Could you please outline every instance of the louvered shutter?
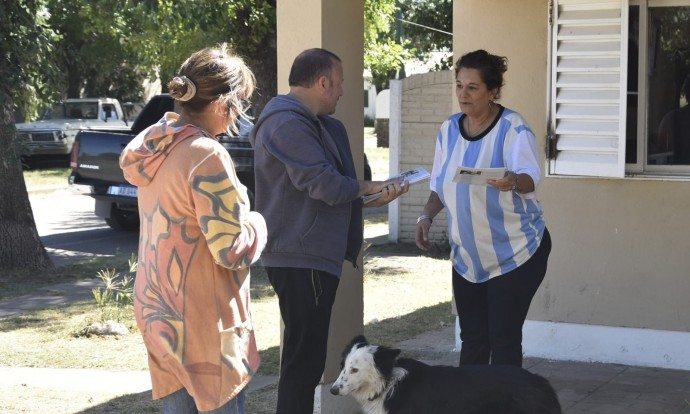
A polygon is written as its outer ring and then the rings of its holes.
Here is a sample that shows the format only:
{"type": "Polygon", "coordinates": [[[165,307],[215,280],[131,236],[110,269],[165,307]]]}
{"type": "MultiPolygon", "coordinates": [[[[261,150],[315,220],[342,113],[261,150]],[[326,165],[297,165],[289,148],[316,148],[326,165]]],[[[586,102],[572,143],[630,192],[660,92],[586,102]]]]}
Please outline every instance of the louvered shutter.
{"type": "Polygon", "coordinates": [[[549,175],[571,175],[623,177],[625,172],[625,150],[628,4],[627,0],[602,1],[592,0],[554,0],[552,11],[550,118],[548,143],[549,175]]]}

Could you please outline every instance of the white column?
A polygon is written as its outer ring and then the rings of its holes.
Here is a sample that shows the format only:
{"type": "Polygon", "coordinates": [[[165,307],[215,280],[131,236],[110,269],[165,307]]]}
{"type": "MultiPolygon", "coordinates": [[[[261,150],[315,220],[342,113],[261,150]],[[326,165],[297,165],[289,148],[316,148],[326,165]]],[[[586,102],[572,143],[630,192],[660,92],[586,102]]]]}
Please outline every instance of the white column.
{"type": "MultiPolygon", "coordinates": [[[[389,176],[392,176],[400,172],[400,162],[402,123],[402,94],[403,80],[390,80],[389,146],[389,176]]],[[[396,200],[388,205],[389,211],[388,217],[389,219],[389,241],[397,243],[399,241],[400,227],[400,209],[399,200],[396,200]]]]}

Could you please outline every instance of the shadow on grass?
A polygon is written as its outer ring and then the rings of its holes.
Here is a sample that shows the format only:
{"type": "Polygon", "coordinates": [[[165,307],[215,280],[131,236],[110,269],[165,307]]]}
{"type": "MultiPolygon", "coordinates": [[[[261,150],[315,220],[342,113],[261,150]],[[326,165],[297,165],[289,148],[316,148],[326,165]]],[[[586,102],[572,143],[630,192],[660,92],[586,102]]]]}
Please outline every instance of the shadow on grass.
{"type": "Polygon", "coordinates": [[[372,344],[392,346],[399,342],[410,339],[425,332],[441,329],[454,323],[455,317],[452,313],[451,301],[447,301],[430,306],[418,309],[413,312],[394,318],[390,318],[371,324],[364,325],[364,334],[372,344]]]}
{"type": "Polygon", "coordinates": [[[450,252],[450,247],[442,243],[440,244],[434,244],[428,251],[424,251],[418,248],[415,243],[403,242],[396,243],[388,242],[389,243],[376,244],[372,244],[365,246],[364,253],[365,258],[368,257],[388,257],[392,256],[409,257],[416,257],[423,256],[438,259],[447,259],[450,252]]]}
{"type": "MultiPolygon", "coordinates": [[[[452,302],[448,301],[418,309],[413,312],[398,317],[390,318],[375,323],[371,323],[364,326],[364,334],[371,343],[379,345],[395,346],[396,343],[410,339],[425,332],[440,329],[455,323],[455,317],[452,313],[452,302]]],[[[280,347],[276,346],[260,351],[262,363],[257,375],[269,376],[278,375],[280,359],[280,347]]]]}

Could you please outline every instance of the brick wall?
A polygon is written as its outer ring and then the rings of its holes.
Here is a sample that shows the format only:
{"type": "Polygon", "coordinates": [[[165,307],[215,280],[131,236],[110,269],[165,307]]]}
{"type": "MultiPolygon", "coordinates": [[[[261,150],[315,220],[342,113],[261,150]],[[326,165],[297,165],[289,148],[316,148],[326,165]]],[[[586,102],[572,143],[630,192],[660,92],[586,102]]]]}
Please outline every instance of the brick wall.
{"type": "MultiPolygon", "coordinates": [[[[438,130],[443,121],[451,115],[453,110],[452,104],[454,96],[453,71],[441,71],[411,76],[405,79],[391,82],[391,107],[389,136],[391,155],[391,170],[403,171],[420,166],[424,167],[431,173],[436,139],[438,130]]],[[[394,235],[393,239],[400,242],[414,242],[414,236],[416,221],[429,196],[429,181],[414,185],[407,194],[400,198],[397,207],[391,208],[389,220],[390,225],[389,234],[394,235]]],[[[443,210],[435,219],[431,228],[430,239],[436,242],[447,241],[447,219],[443,210]]]]}

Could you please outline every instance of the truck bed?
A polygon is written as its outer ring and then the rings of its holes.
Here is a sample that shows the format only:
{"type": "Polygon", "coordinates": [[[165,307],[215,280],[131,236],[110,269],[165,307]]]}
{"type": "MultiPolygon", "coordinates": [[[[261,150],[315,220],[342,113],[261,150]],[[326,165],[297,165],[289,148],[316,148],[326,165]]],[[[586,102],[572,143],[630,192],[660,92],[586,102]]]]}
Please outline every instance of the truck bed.
{"type": "Polygon", "coordinates": [[[75,143],[75,150],[69,164],[72,169],[72,184],[93,185],[104,185],[125,183],[125,179],[122,171],[119,166],[119,157],[123,149],[134,137],[130,134],[90,131],[80,131],[77,136],[75,143]]]}

